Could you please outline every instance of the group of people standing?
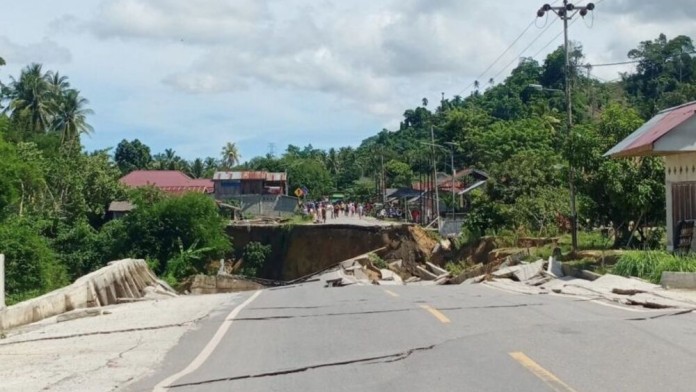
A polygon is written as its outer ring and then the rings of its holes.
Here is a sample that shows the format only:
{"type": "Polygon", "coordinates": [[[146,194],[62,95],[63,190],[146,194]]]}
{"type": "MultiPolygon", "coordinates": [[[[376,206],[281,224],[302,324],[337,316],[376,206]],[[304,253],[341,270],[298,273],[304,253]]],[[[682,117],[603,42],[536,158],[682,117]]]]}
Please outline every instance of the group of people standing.
{"type": "Polygon", "coordinates": [[[360,220],[370,211],[370,203],[365,204],[354,202],[345,202],[343,201],[332,203],[328,201],[319,201],[317,202],[307,202],[303,207],[303,212],[308,215],[311,215],[315,223],[326,223],[327,219],[336,219],[342,216],[349,217],[353,217],[357,216],[360,220]]]}

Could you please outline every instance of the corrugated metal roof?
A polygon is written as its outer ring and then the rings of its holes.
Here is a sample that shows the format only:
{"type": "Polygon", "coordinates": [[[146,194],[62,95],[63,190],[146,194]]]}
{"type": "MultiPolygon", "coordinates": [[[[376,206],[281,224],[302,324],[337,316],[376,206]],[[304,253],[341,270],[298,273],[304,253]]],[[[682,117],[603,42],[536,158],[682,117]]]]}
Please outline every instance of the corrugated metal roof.
{"type": "Polygon", "coordinates": [[[224,172],[216,172],[213,177],[213,180],[255,180],[278,181],[286,181],[286,174],[282,172],[274,173],[276,172],[252,171],[226,171],[224,172]]]}
{"type": "Polygon", "coordinates": [[[608,156],[619,157],[632,156],[651,155],[654,144],[657,140],[666,135],[681,124],[693,117],[696,112],[696,102],[691,102],[686,104],[661,111],[647,122],[603,155],[608,156]]]}
{"type": "Polygon", "coordinates": [[[115,201],[111,202],[108,208],[109,213],[110,212],[128,212],[134,209],[134,205],[128,201],[115,201]]]}
{"type": "Polygon", "coordinates": [[[214,185],[212,181],[207,179],[193,179],[182,172],[169,170],[138,170],[130,173],[118,180],[123,184],[130,187],[138,187],[150,185],[169,193],[181,193],[189,191],[204,193],[211,193],[214,189],[214,185]]]}

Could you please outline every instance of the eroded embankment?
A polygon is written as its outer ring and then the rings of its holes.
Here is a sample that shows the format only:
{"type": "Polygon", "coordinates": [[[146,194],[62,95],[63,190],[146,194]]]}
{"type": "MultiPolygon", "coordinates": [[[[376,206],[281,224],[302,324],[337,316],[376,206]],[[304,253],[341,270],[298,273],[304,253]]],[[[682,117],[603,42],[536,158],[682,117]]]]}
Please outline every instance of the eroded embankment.
{"type": "Polygon", "coordinates": [[[420,227],[409,225],[381,226],[361,226],[334,224],[322,225],[263,225],[251,226],[241,225],[228,227],[227,232],[232,238],[237,258],[241,257],[241,252],[248,243],[254,241],[271,246],[271,254],[261,274],[262,278],[278,280],[291,280],[320,271],[341,261],[383,247],[388,249],[380,256],[390,260],[402,259],[407,269],[414,268],[416,264],[426,261],[436,244],[420,227]]]}

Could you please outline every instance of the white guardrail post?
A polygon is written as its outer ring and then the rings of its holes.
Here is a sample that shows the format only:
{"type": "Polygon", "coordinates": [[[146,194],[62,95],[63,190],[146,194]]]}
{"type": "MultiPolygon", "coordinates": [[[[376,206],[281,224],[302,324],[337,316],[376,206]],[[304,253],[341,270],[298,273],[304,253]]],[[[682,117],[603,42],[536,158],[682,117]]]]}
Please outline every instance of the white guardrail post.
{"type": "Polygon", "coordinates": [[[5,258],[4,254],[0,254],[0,309],[3,309],[5,306],[5,258]]]}

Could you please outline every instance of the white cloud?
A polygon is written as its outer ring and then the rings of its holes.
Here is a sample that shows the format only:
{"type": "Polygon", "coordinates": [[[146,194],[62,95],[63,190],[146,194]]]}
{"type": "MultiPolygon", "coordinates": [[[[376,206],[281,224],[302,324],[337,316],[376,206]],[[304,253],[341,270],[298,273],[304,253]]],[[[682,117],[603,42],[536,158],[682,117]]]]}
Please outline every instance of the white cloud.
{"type": "Polygon", "coordinates": [[[55,63],[62,64],[70,62],[72,57],[70,51],[66,48],[61,46],[54,41],[46,38],[38,42],[23,45],[10,41],[7,37],[0,36],[0,54],[8,64],[48,63],[55,63]]]}

